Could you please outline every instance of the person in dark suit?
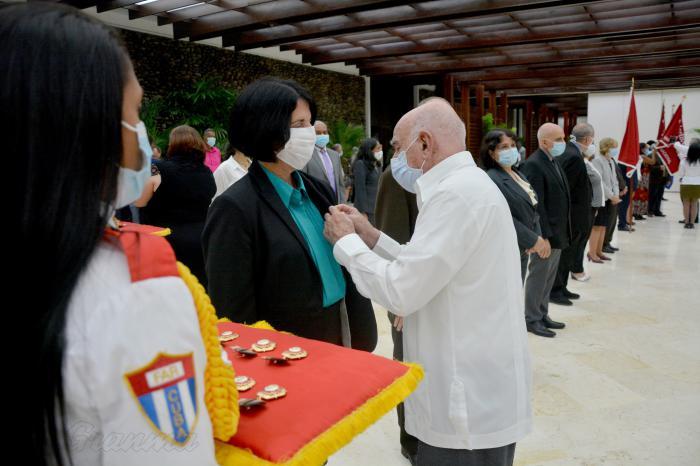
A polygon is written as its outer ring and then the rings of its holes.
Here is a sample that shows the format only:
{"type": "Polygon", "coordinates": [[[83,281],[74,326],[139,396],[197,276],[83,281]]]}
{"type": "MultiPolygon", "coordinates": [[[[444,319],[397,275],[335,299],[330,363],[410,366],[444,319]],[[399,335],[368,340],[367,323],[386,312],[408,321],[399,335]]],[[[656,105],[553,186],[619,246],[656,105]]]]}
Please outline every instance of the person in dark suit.
{"type": "Polygon", "coordinates": [[[327,184],[300,171],[310,160],[316,138],[312,124],[316,113],[314,101],[306,90],[293,81],[265,78],[248,86],[239,96],[231,111],[229,125],[230,144],[253,160],[248,174],[215,199],[210,208],[202,239],[211,299],[219,314],[236,322],[251,323],[264,319],[277,329],[308,338],[339,344],[343,343],[341,316],[344,306],[347,310],[352,348],[373,351],[377,341],[377,327],[371,302],[359,294],[350,276],[334,259],[331,246],[323,236],[323,216],[337,200],[327,184]]]}
{"type": "Polygon", "coordinates": [[[551,337],[557,335],[551,330],[564,328],[565,324],[553,321],[548,314],[549,295],[556,277],[561,251],[569,246],[571,237],[571,230],[569,214],[570,205],[569,188],[565,173],[554,159],[562,155],[566,148],[563,129],[554,123],[546,123],[539,128],[537,135],[539,147],[522,165],[521,170],[527,177],[537,195],[541,231],[547,245],[551,250],[551,254],[543,258],[531,253],[525,285],[525,312],[528,331],[538,336],[551,337]]]}
{"type": "Polygon", "coordinates": [[[160,174],[161,182],[146,205],[140,211],[140,219],[142,223],[169,228],[172,232],[166,238],[173,248],[177,259],[187,266],[203,285],[207,284],[201,245],[201,236],[210,203],[216,192],[216,186],[212,172],[204,163],[207,146],[197,131],[192,127],[184,125],[175,128],[171,131],[167,153],[165,159],[153,161],[160,174]]]}
{"type": "Polygon", "coordinates": [[[549,298],[551,302],[562,305],[573,305],[571,299],[577,299],[581,296],[566,289],[570,273],[582,274],[584,269],[575,269],[576,264],[580,264],[577,258],[582,258],[589,236],[592,225],[592,190],[583,155],[589,156],[595,154],[594,135],[594,129],[589,123],[578,123],[572,130],[573,142],[568,142],[564,153],[556,159],[565,174],[569,188],[570,200],[571,240],[570,245],[562,250],[556,278],[549,298]]]}
{"type": "Polygon", "coordinates": [[[339,153],[333,150],[327,148],[329,141],[329,135],[327,126],[323,121],[315,120],[314,127],[316,134],[316,142],[311,159],[302,171],[307,174],[328,183],[336,196],[337,205],[345,202],[344,181],[345,177],[339,153]]]}
{"type": "MultiPolygon", "coordinates": [[[[404,190],[395,179],[391,167],[387,167],[380,177],[375,211],[376,227],[401,244],[408,243],[414,231],[418,210],[415,193],[404,190]]],[[[397,414],[400,431],[400,442],[402,455],[411,461],[417,454],[418,439],[405,431],[405,414],[403,402],[397,406],[397,414]]],[[[403,318],[395,315],[390,310],[386,313],[391,324],[391,333],[393,344],[393,359],[403,362],[403,318]]],[[[394,158],[398,157],[398,152],[394,150],[394,158]]]]}
{"type": "Polygon", "coordinates": [[[364,215],[368,218],[373,225],[375,224],[375,211],[377,192],[383,157],[382,147],[378,140],[371,138],[367,138],[361,144],[359,150],[357,159],[352,166],[352,171],[354,179],[353,185],[354,197],[354,206],[364,215]]]}
{"type": "Polygon", "coordinates": [[[519,161],[519,154],[516,144],[516,136],[508,130],[497,129],[485,134],[480,151],[480,160],[483,167],[504,196],[509,206],[512,215],[521,257],[521,274],[524,282],[530,253],[535,253],[541,258],[546,258],[549,252],[541,235],[541,231],[537,209],[537,195],[525,176],[513,166],[519,161]]]}

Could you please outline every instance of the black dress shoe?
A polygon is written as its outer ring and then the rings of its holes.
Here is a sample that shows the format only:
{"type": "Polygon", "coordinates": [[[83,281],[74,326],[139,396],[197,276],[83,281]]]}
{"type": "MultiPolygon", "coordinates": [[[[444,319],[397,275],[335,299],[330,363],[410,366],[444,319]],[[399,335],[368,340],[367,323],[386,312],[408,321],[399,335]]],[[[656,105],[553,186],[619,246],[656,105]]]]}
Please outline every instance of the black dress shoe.
{"type": "Polygon", "coordinates": [[[543,325],[547,328],[550,329],[562,329],[566,327],[565,323],[553,321],[549,316],[545,316],[542,321],[543,325]]]}
{"type": "Polygon", "coordinates": [[[609,246],[604,246],[602,249],[603,252],[613,254],[616,252],[614,249],[609,246]]]}
{"type": "Polygon", "coordinates": [[[653,214],[657,217],[665,217],[666,215],[661,212],[658,212],[653,214]]]}
{"type": "Polygon", "coordinates": [[[576,293],[570,292],[569,290],[565,289],[563,292],[563,296],[571,300],[572,299],[579,299],[580,297],[580,295],[576,293]]]}
{"type": "Polygon", "coordinates": [[[569,306],[573,305],[573,302],[566,297],[564,296],[552,296],[550,295],[549,301],[556,304],[565,306],[569,306]]]}
{"type": "Polygon", "coordinates": [[[608,245],[608,249],[609,248],[616,252],[620,250],[619,248],[611,246],[612,245],[608,245]]]}
{"type": "Polygon", "coordinates": [[[556,336],[556,333],[546,328],[542,322],[537,322],[533,323],[527,323],[527,331],[536,335],[543,337],[552,338],[556,336]]]}

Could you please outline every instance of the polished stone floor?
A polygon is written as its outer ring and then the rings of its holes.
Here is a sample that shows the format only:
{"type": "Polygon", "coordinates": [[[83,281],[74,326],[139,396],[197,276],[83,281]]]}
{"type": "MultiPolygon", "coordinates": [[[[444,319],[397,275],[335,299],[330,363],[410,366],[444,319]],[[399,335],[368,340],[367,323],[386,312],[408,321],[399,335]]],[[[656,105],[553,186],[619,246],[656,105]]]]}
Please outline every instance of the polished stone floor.
{"type": "MultiPolygon", "coordinates": [[[[635,233],[616,232],[614,242],[621,250],[610,263],[585,265],[593,279],[586,283],[572,282],[570,289],[583,295],[572,307],[551,306],[552,317],[568,324],[553,340],[529,335],[533,360],[535,429],[517,448],[515,465],[573,465],[700,466],[700,229],[686,230],[677,222],[682,216],[678,194],[668,192],[663,207],[667,217],[637,222],[635,233]]],[[[397,418],[392,411],[328,461],[330,466],[396,466],[409,464],[399,453],[397,418]]],[[[376,310],[381,339],[376,353],[390,357],[392,344],[385,312],[376,310]]]]}

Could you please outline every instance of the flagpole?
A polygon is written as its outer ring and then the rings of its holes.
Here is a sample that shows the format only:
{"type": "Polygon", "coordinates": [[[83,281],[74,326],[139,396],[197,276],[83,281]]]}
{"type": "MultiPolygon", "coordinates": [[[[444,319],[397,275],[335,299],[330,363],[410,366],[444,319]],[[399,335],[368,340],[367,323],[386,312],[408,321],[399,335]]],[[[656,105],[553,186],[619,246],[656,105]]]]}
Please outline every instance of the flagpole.
{"type": "MultiPolygon", "coordinates": [[[[629,182],[629,199],[628,210],[626,213],[626,217],[629,219],[628,224],[633,223],[634,218],[633,217],[633,210],[634,212],[633,203],[634,193],[635,191],[633,178],[636,173],[636,167],[631,174],[633,175],[628,178],[629,182]]],[[[632,97],[634,93],[634,88],[635,80],[632,76],[631,93],[632,97]]]]}

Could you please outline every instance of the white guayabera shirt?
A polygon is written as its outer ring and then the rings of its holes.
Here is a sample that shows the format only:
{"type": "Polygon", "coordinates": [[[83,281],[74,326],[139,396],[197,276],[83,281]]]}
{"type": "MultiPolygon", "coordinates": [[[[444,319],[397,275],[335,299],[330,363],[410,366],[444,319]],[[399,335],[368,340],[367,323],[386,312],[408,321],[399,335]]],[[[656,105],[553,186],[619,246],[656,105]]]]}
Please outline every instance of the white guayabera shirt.
{"type": "Polygon", "coordinates": [[[469,152],[460,152],[442,161],[422,176],[417,182],[419,213],[414,234],[408,244],[401,246],[383,233],[374,249],[370,250],[356,234],[345,236],[335,244],[334,253],[337,260],[349,270],[360,292],[398,315],[405,316],[403,334],[405,360],[420,363],[425,368],[425,379],[406,403],[406,430],[430,446],[455,449],[483,449],[504,446],[518,441],[531,431],[531,371],[525,323],[519,252],[512,218],[507,202],[485,172],[476,166],[469,152]]]}
{"type": "Polygon", "coordinates": [[[67,430],[71,455],[75,465],[170,465],[216,465],[211,421],[204,403],[204,373],[206,358],[193,299],[184,282],[177,276],[165,276],[132,282],[126,256],[120,248],[107,242],[100,242],[71,297],[65,332],[66,336],[63,370],[67,430]]]}

